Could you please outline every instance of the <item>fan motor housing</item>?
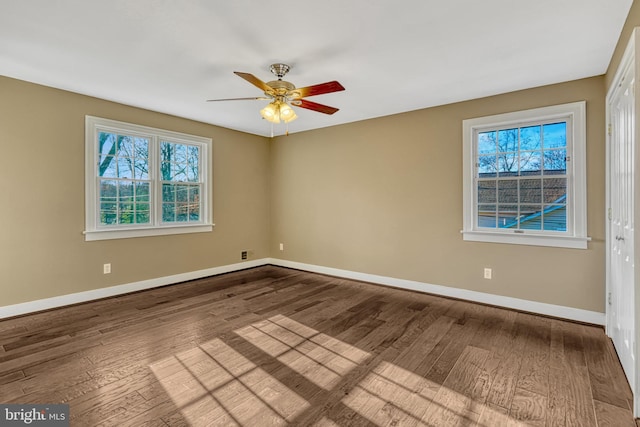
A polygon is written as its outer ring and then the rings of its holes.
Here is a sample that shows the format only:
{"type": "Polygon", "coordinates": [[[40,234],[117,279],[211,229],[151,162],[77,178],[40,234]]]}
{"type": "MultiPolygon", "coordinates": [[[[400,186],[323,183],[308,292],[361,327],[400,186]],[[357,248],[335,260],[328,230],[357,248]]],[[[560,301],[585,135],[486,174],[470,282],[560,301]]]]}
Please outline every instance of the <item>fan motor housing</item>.
{"type": "Polygon", "coordinates": [[[266,83],[266,85],[272,88],[273,88],[274,92],[279,95],[283,95],[290,91],[294,90],[296,86],[289,82],[281,80],[276,80],[274,81],[270,81],[266,83]]]}

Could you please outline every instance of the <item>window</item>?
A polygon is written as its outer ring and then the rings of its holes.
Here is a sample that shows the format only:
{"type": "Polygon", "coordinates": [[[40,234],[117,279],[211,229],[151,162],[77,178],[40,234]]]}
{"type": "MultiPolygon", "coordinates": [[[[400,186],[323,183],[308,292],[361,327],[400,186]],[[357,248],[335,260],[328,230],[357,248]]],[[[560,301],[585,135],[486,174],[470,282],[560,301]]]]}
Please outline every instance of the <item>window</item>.
{"type": "Polygon", "coordinates": [[[585,102],[567,104],[473,119],[463,121],[464,168],[463,191],[464,226],[462,231],[464,240],[474,241],[565,247],[586,249],[588,238],[586,234],[586,183],[585,102]]]}
{"type": "Polygon", "coordinates": [[[212,231],[212,226],[209,182],[211,169],[210,139],[94,117],[86,116],[86,223],[85,240],[98,240],[133,237],[212,231]]]}

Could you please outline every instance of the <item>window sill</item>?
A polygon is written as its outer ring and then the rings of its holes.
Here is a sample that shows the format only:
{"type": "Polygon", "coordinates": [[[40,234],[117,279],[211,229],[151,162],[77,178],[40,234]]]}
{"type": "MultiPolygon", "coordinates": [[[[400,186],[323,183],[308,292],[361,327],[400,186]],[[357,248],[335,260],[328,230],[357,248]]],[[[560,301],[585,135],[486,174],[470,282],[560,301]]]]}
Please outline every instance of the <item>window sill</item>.
{"type": "Polygon", "coordinates": [[[468,231],[462,230],[463,238],[464,241],[484,242],[510,244],[540,246],[579,249],[588,249],[588,243],[592,239],[589,237],[552,236],[551,235],[529,234],[511,234],[496,232],[474,231],[468,231]]]}
{"type": "Polygon", "coordinates": [[[166,227],[144,228],[112,229],[100,230],[84,231],[85,241],[92,241],[144,237],[194,233],[211,232],[216,224],[199,224],[197,225],[185,225],[166,227]]]}

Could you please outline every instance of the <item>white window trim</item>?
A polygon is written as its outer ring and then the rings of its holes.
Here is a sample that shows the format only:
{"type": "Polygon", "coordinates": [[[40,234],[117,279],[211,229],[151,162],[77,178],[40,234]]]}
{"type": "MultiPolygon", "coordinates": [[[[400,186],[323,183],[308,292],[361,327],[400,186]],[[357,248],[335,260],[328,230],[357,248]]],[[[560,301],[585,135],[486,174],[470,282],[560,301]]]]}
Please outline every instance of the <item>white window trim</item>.
{"type": "MultiPolygon", "coordinates": [[[[212,140],[208,138],[169,131],[145,126],[90,116],[85,116],[85,232],[85,241],[89,241],[190,233],[209,232],[213,230],[211,192],[212,172],[212,140]],[[203,178],[202,194],[206,195],[202,201],[202,218],[200,222],[163,225],[155,218],[150,225],[142,225],[107,227],[99,226],[97,204],[98,204],[96,163],[97,153],[97,133],[104,130],[114,132],[124,132],[149,137],[154,140],[150,152],[155,152],[160,139],[172,142],[198,144],[201,148],[201,171],[203,178]]],[[[156,189],[154,193],[157,202],[160,192],[157,184],[159,181],[156,177],[156,189]]],[[[150,174],[156,173],[157,165],[150,163],[150,174]]]]}
{"type": "Polygon", "coordinates": [[[463,228],[462,232],[464,241],[486,242],[585,249],[591,238],[587,236],[587,202],[586,179],[586,101],[571,103],[463,120],[463,228]],[[566,233],[550,232],[546,234],[520,230],[516,233],[512,230],[506,231],[479,229],[476,225],[476,209],[474,184],[475,166],[474,134],[477,130],[525,122],[564,118],[571,117],[571,132],[573,136],[572,151],[567,153],[571,158],[572,173],[568,177],[568,192],[573,198],[573,208],[567,210],[571,226],[566,233]]]}

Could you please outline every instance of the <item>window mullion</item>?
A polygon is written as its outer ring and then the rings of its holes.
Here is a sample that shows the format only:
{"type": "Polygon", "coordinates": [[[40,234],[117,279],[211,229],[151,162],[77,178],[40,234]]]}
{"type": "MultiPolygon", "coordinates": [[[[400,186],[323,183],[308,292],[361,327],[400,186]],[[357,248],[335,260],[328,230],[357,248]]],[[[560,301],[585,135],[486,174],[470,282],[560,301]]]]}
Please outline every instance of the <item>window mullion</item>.
{"type": "Polygon", "coordinates": [[[150,221],[156,228],[159,224],[159,217],[158,206],[161,205],[160,201],[159,176],[160,171],[159,162],[160,163],[158,146],[159,144],[159,138],[155,134],[152,138],[152,142],[149,151],[149,175],[151,183],[150,184],[150,214],[151,216],[150,221]]]}
{"type": "Polygon", "coordinates": [[[521,163],[520,165],[521,157],[521,137],[522,125],[519,125],[518,128],[517,139],[518,137],[516,158],[517,166],[516,189],[516,202],[517,210],[516,214],[517,216],[516,227],[517,231],[521,229],[521,200],[520,193],[521,185],[520,181],[521,175],[521,163]]]}

